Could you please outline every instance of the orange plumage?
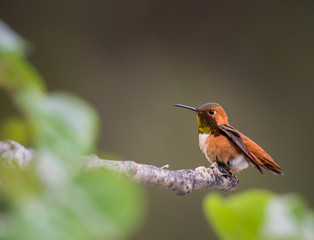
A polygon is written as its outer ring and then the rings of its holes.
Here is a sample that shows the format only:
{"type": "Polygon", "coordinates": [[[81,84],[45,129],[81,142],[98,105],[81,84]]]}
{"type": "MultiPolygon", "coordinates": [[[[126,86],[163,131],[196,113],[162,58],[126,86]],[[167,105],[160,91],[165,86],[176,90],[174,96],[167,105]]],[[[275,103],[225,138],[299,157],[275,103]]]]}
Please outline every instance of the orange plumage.
{"type": "Polygon", "coordinates": [[[263,174],[262,167],[276,174],[282,174],[280,166],[259,146],[250,139],[229,125],[227,115],[222,107],[216,103],[208,103],[197,108],[186,106],[185,105],[175,104],[175,106],[186,108],[195,111],[197,115],[197,120],[199,135],[199,144],[206,157],[211,163],[216,162],[223,164],[226,168],[232,172],[238,172],[247,167],[249,163],[258,169],[263,174]]]}

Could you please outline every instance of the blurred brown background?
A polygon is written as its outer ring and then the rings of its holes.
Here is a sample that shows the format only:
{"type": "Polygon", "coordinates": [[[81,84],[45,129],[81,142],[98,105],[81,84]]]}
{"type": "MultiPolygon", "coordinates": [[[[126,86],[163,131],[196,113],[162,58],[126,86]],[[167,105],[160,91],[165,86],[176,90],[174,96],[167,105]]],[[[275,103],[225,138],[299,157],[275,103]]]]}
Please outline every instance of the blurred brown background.
{"type": "MultiPolygon", "coordinates": [[[[29,59],[45,79],[49,90],[64,90],[72,92],[87,100],[99,111],[102,123],[99,145],[99,151],[116,153],[124,158],[159,166],[169,164],[172,169],[191,168],[209,164],[199,149],[195,117],[193,113],[171,106],[176,103],[198,106],[206,102],[213,101],[222,104],[229,115],[230,123],[265,148],[284,169],[285,176],[261,175],[251,167],[238,175],[240,182],[237,192],[253,188],[264,188],[279,193],[297,192],[303,195],[312,207],[314,198],[313,183],[313,135],[314,13],[314,1],[249,1],[240,3],[236,1],[163,1],[159,0],[109,1],[42,1],[38,0],[18,1],[0,1],[0,18],[30,42],[32,49],[29,59]]],[[[158,189],[146,188],[148,202],[146,220],[142,228],[132,239],[210,239],[214,236],[202,213],[202,199],[209,192],[200,190],[184,197],[177,197],[171,192],[158,189]]],[[[15,113],[5,94],[0,92],[0,118],[15,113]]]]}

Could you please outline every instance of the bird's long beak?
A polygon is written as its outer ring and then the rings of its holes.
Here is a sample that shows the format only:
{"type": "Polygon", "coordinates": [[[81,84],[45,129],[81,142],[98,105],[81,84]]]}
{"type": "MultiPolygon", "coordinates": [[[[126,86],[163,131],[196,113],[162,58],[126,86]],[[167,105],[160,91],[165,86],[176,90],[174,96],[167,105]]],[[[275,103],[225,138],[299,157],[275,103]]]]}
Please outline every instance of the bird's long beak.
{"type": "Polygon", "coordinates": [[[185,108],[196,112],[198,112],[200,111],[196,108],[189,106],[178,104],[174,104],[174,106],[179,107],[185,108]]]}

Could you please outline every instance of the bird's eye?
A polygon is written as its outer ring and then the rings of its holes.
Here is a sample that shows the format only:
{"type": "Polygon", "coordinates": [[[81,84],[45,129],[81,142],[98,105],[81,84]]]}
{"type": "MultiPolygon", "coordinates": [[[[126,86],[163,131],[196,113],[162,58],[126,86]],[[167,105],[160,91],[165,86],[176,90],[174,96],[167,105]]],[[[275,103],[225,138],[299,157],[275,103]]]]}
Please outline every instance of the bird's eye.
{"type": "Polygon", "coordinates": [[[212,115],[216,112],[213,110],[209,110],[209,114],[212,115]]]}

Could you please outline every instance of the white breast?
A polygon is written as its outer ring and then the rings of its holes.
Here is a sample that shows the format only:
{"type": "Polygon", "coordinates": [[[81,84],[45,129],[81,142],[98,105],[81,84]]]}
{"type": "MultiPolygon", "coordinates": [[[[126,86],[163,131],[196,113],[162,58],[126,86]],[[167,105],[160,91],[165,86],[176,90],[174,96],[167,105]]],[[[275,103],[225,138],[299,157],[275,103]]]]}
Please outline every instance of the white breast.
{"type": "Polygon", "coordinates": [[[201,151],[205,153],[206,147],[208,143],[207,144],[207,139],[209,135],[210,134],[203,134],[199,133],[199,144],[201,150],[203,150],[201,151]]]}

